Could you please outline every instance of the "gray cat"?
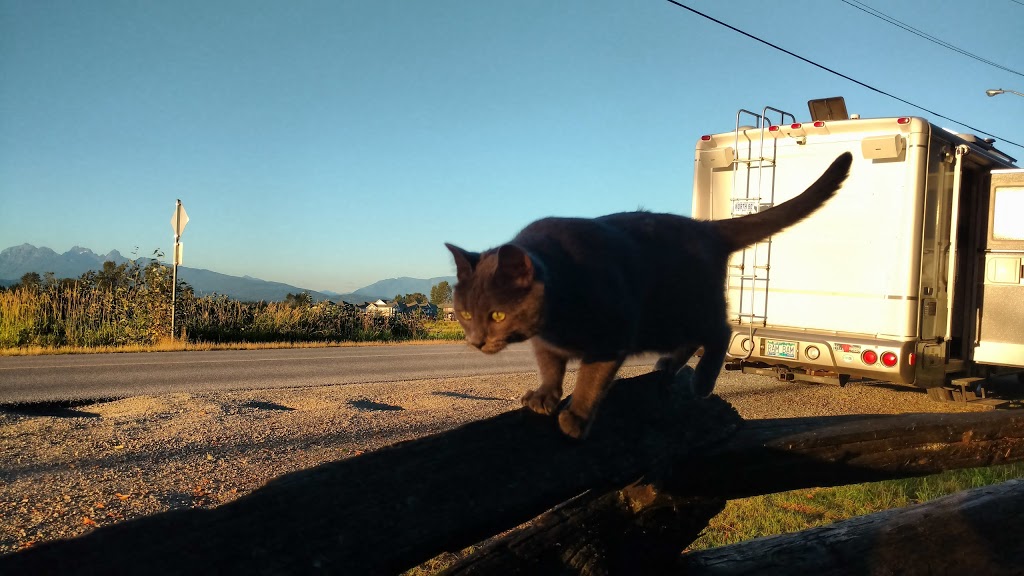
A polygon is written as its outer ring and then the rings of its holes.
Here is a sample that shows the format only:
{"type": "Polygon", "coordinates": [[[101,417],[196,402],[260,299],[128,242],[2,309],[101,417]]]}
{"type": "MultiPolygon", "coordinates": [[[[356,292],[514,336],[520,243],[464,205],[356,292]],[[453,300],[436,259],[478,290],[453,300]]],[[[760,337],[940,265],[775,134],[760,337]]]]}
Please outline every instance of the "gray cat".
{"type": "Polygon", "coordinates": [[[693,393],[704,398],[712,392],[725,357],[730,336],[724,289],[729,254],[777,233],[807,217],[835,194],[848,175],[853,155],[844,152],[809,188],[793,199],[756,214],[718,221],[699,221],[678,215],[641,212],[620,213],[594,218],[545,218],[528,225],[511,242],[478,254],[447,244],[458,270],[453,303],[468,343],[488,354],[499,352],[510,343],[531,340],[539,368],[540,386],[524,395],[521,403],[540,414],[552,414],[560,403],[567,360],[581,359],[571,404],[557,416],[561,430],[572,438],[585,438],[600,402],[626,356],[651,351],[664,354],[655,367],[675,375],[701,345],[705,349],[691,380],[693,393]]]}

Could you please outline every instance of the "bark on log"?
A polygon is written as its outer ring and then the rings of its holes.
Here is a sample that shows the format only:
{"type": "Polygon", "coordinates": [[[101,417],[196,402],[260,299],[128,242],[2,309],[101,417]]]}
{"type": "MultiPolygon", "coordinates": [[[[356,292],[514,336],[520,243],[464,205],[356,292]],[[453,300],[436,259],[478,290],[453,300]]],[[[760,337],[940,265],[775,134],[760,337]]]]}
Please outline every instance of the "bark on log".
{"type": "Polygon", "coordinates": [[[951,469],[982,467],[1024,460],[1024,415],[1018,411],[993,411],[979,413],[817,417],[793,419],[751,420],[726,444],[713,451],[697,454],[686,464],[685,469],[701,471],[696,474],[675,474],[663,489],[679,494],[736,498],[802,488],[832,486],[932,474],[951,469]]]}
{"type": "Polygon", "coordinates": [[[813,574],[817,576],[860,575],[948,575],[981,574],[994,576],[1024,574],[1024,481],[1019,479],[996,485],[969,490],[910,507],[885,511],[791,534],[757,539],[734,545],[684,555],[673,573],[715,576],[813,574]]]}
{"type": "Polygon", "coordinates": [[[599,495],[587,493],[540,516],[529,525],[493,542],[443,572],[443,576],[492,576],[580,575],[597,576],[620,574],[651,574],[664,573],[674,566],[682,549],[696,538],[712,518],[724,508],[725,499],[678,497],[659,492],[650,484],[639,484],[622,490],[599,495]]]}
{"type": "Polygon", "coordinates": [[[0,559],[1,574],[171,574],[194,573],[298,574],[307,573],[387,574],[411,567],[445,550],[457,550],[506,530],[592,488],[600,492],[622,488],[647,475],[670,469],[670,463],[687,452],[723,442],[741,422],[734,409],[721,399],[693,400],[685,393],[686,382],[669,383],[658,373],[621,381],[611,389],[587,441],[573,442],[559,433],[555,419],[520,410],[463,426],[459,429],[279,477],[251,494],[212,510],[180,510],[105,527],[74,540],[46,543],[0,559]]]}

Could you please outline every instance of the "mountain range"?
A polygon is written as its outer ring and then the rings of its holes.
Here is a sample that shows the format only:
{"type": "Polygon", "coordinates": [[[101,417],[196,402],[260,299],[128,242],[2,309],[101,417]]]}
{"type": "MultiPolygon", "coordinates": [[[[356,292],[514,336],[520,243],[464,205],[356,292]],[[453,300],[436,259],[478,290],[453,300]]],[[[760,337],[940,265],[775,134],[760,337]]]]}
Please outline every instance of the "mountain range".
{"type": "MultiPolygon", "coordinates": [[[[238,277],[203,269],[178,266],[178,278],[191,285],[197,295],[222,294],[234,299],[246,301],[281,301],[290,293],[309,292],[314,301],[329,300],[355,303],[392,298],[397,294],[422,293],[428,295],[432,286],[442,281],[455,285],[455,276],[420,279],[406,277],[382,280],[352,292],[343,294],[329,291],[315,291],[283,283],[263,280],[249,276],[238,277]]],[[[130,261],[116,250],[103,255],[98,254],[87,248],[75,246],[61,255],[48,247],[35,247],[29,243],[0,250],[0,284],[9,286],[17,283],[24,274],[31,272],[40,273],[53,272],[57,278],[76,278],[88,271],[101,269],[105,261],[111,261],[118,265],[130,261]]],[[[148,257],[139,259],[148,262],[148,257]]]]}

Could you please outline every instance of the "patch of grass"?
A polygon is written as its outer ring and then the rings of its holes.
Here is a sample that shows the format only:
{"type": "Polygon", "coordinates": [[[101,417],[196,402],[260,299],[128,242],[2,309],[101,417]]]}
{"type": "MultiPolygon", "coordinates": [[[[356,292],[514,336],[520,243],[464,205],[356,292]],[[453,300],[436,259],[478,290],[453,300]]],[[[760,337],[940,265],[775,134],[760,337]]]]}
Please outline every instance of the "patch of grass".
{"type": "Polygon", "coordinates": [[[457,321],[445,320],[431,320],[424,323],[425,337],[428,339],[445,340],[450,341],[457,340],[461,340],[465,338],[465,333],[461,326],[457,321]]]}
{"type": "Polygon", "coordinates": [[[852,485],[830,488],[817,488],[779,493],[729,501],[724,510],[712,520],[699,538],[689,546],[689,550],[699,550],[732,544],[758,537],[794,532],[861,515],[923,502],[963,490],[989,485],[1024,476],[1024,462],[999,466],[948,471],[932,476],[852,485]]]}

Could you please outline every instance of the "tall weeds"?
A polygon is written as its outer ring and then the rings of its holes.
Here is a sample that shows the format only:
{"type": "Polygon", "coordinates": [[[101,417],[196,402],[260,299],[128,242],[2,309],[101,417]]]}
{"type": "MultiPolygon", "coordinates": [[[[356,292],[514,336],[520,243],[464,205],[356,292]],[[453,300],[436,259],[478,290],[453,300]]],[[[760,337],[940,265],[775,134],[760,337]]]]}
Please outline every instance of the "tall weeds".
{"type": "Polygon", "coordinates": [[[368,315],[349,307],[328,302],[297,306],[281,302],[245,303],[219,296],[192,299],[182,310],[182,322],[190,340],[210,342],[246,342],[311,341],[324,342],[397,341],[431,337],[426,319],[418,316],[404,316],[386,317],[368,315]]]}
{"type": "MultiPolygon", "coordinates": [[[[49,278],[35,285],[23,285],[0,293],[0,349],[19,347],[81,347],[151,345],[171,335],[171,269],[155,261],[144,268],[134,262],[116,267],[107,264],[101,272],[90,272],[75,280],[56,280],[49,278]]],[[[195,297],[187,284],[179,283],[176,313],[177,336],[188,341],[217,343],[401,341],[415,339],[459,339],[462,331],[417,315],[387,317],[367,315],[350,306],[323,302],[314,304],[302,299],[288,302],[242,302],[222,296],[195,297]]]]}

